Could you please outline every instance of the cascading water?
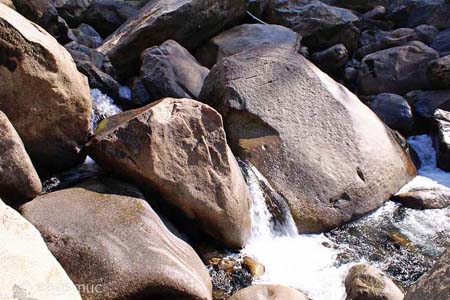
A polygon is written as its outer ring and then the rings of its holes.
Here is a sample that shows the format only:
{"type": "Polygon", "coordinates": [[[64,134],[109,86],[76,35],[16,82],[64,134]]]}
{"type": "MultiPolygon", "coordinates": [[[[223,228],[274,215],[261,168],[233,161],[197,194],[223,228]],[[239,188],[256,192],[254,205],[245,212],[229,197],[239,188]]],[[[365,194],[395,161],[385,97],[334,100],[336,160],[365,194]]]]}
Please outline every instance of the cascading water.
{"type": "Polygon", "coordinates": [[[91,129],[94,130],[100,122],[103,119],[117,114],[123,111],[119,107],[114,104],[114,100],[109,97],[105,94],[103,94],[100,90],[96,89],[91,89],[91,96],[93,108],[91,119],[91,129]]]}
{"type": "MultiPolygon", "coordinates": [[[[241,162],[241,166],[253,198],[252,217],[253,226],[251,238],[241,254],[253,257],[265,266],[267,272],[254,283],[282,284],[296,288],[308,294],[313,300],[343,300],[346,296],[343,282],[348,269],[355,263],[368,262],[385,271],[401,285],[405,287],[409,285],[430,268],[435,258],[443,251],[444,247],[450,246],[450,208],[437,210],[416,210],[405,208],[393,202],[388,202],[381,208],[369,215],[324,235],[299,235],[289,211],[284,209],[284,217],[282,222],[277,221],[268,205],[267,188],[271,186],[256,168],[247,163],[241,162]]],[[[423,188],[449,189],[450,185],[450,174],[436,168],[436,155],[430,136],[417,136],[409,139],[410,144],[416,151],[422,163],[418,176],[403,188],[402,192],[423,188]]]]}

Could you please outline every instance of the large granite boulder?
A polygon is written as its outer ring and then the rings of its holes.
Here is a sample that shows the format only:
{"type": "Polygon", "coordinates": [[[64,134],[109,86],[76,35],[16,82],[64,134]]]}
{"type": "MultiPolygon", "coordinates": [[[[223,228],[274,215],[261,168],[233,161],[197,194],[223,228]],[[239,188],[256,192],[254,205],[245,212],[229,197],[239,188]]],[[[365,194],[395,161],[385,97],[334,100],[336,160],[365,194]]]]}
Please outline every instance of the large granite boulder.
{"type": "Polygon", "coordinates": [[[347,294],[347,300],[369,300],[373,299],[392,300],[403,300],[403,293],[395,284],[395,283],[382,272],[373,266],[365,264],[360,264],[352,267],[347,275],[345,282],[345,286],[347,294]]]}
{"type": "Polygon", "coordinates": [[[444,30],[437,34],[433,40],[433,41],[430,46],[432,48],[439,52],[440,55],[443,56],[450,55],[450,28],[444,30]]]}
{"type": "Polygon", "coordinates": [[[430,82],[432,87],[438,89],[450,89],[450,55],[448,55],[437,59],[431,62],[428,67],[428,74],[430,82]]]}
{"type": "Polygon", "coordinates": [[[440,209],[445,208],[450,205],[450,189],[420,189],[418,190],[414,189],[414,190],[402,193],[396,194],[391,200],[399,203],[406,207],[414,209],[440,209]]]}
{"type": "Polygon", "coordinates": [[[89,89],[86,78],[79,73],[70,55],[57,41],[38,26],[30,22],[13,10],[0,3],[0,79],[0,108],[8,117],[21,137],[30,156],[37,168],[42,166],[53,169],[64,169],[74,165],[80,161],[80,150],[86,141],[89,133],[89,125],[91,110],[91,103],[89,95],[89,89]]]}
{"type": "Polygon", "coordinates": [[[254,285],[243,289],[239,291],[229,298],[231,300],[276,300],[280,299],[285,300],[311,300],[305,294],[295,289],[279,285],[254,285]]]}
{"type": "Polygon", "coordinates": [[[47,300],[81,300],[80,294],[78,293],[77,289],[58,262],[49,251],[38,230],[18,213],[13,209],[6,205],[0,199],[0,218],[2,221],[0,225],[0,242],[1,248],[0,271],[0,299],[47,300]]]}
{"type": "Polygon", "coordinates": [[[22,141],[14,128],[4,113],[0,111],[0,197],[10,205],[27,201],[37,196],[42,191],[42,185],[38,175],[25,149],[22,141]]]}
{"type": "Polygon", "coordinates": [[[147,48],[159,45],[169,39],[173,39],[189,50],[193,50],[226,27],[234,24],[244,17],[247,9],[247,0],[224,0],[213,4],[210,0],[155,0],[150,2],[140,10],[139,14],[129,19],[108,38],[99,50],[108,55],[123,77],[137,72],[139,67],[139,59],[141,52],[147,48]]]}
{"type": "Polygon", "coordinates": [[[433,49],[418,41],[414,41],[406,45],[379,51],[365,56],[361,63],[358,76],[358,91],[362,94],[373,94],[386,93],[403,94],[410,91],[426,88],[430,86],[427,74],[428,63],[433,60],[439,57],[439,54],[433,49]]]}
{"type": "Polygon", "coordinates": [[[415,175],[416,170],[409,157],[399,145],[392,134],[372,111],[344,87],[334,81],[302,56],[279,48],[263,48],[258,50],[247,51],[222,60],[212,69],[206,81],[200,97],[202,101],[216,107],[223,116],[229,142],[233,152],[243,159],[251,162],[268,180],[278,193],[285,198],[300,232],[319,232],[331,229],[365,214],[379,207],[415,175]]]}
{"type": "Polygon", "coordinates": [[[110,179],[102,179],[85,182],[75,187],[43,195],[19,208],[23,216],[36,226],[43,236],[49,248],[64,268],[76,285],[81,287],[80,292],[84,300],[161,299],[169,299],[173,298],[195,300],[211,300],[211,282],[207,270],[192,248],[169,231],[136,188],[110,179]]]}
{"type": "Polygon", "coordinates": [[[193,100],[167,98],[136,110],[128,111],[105,120],[99,126],[100,128],[87,146],[87,152],[104,168],[124,178],[135,182],[144,188],[152,187],[159,192],[168,204],[177,208],[203,231],[218,241],[231,248],[241,248],[249,236],[250,228],[249,194],[238,164],[227,144],[221,116],[214,110],[205,104],[193,100]]]}
{"type": "Polygon", "coordinates": [[[370,107],[380,118],[383,122],[391,128],[400,132],[405,135],[411,135],[414,131],[414,120],[411,107],[405,98],[395,94],[384,93],[376,96],[370,103],[370,107]]]}
{"type": "Polygon", "coordinates": [[[285,27],[277,25],[251,24],[244,24],[232,28],[211,39],[197,51],[196,56],[202,64],[210,68],[219,60],[221,59],[252,48],[256,48],[269,45],[279,47],[284,47],[296,52],[300,49],[301,43],[301,37],[295,32],[285,27]]]}
{"type": "Polygon", "coordinates": [[[330,47],[336,44],[344,44],[349,51],[357,47],[360,30],[353,24],[360,19],[349,10],[328,5],[322,2],[315,0],[270,0],[266,9],[265,20],[270,23],[286,26],[296,32],[303,37],[302,43],[314,50],[319,50],[330,47]]]}
{"type": "Polygon", "coordinates": [[[152,100],[157,100],[168,97],[179,98],[186,98],[197,99],[199,95],[205,79],[209,72],[208,69],[200,65],[194,57],[184,48],[179,44],[171,39],[158,46],[152,47],[144,51],[141,56],[142,57],[141,76],[142,82],[150,93],[152,100]]]}
{"type": "Polygon", "coordinates": [[[426,299],[439,300],[448,300],[450,293],[450,249],[449,248],[439,259],[436,263],[431,270],[424,275],[415,283],[408,290],[404,300],[422,300],[426,299]]]}

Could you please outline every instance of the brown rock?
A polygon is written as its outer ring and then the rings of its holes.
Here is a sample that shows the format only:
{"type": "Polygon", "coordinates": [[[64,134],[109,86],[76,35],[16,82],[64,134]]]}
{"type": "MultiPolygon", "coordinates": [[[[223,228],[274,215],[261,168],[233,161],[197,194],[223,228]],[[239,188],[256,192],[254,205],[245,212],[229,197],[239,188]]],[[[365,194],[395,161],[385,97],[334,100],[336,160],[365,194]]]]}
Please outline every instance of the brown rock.
{"type": "Polygon", "coordinates": [[[199,99],[219,109],[222,114],[230,145],[234,153],[253,164],[268,180],[274,189],[286,199],[300,232],[319,232],[331,229],[365,214],[379,207],[415,175],[416,170],[411,160],[378,117],[353,94],[337,83],[300,55],[277,48],[264,48],[240,53],[222,60],[211,70],[199,99]]]}
{"type": "Polygon", "coordinates": [[[138,72],[139,58],[144,49],[161,44],[168,39],[173,39],[189,50],[197,48],[203,42],[218,33],[225,27],[230,26],[244,17],[247,9],[247,0],[224,0],[213,3],[209,0],[158,0],[150,2],[140,10],[139,14],[129,19],[108,38],[100,49],[104,53],[108,55],[122,77],[138,72]]]}
{"type": "Polygon", "coordinates": [[[126,179],[131,180],[142,186],[155,188],[169,204],[176,207],[183,212],[186,217],[199,225],[200,229],[227,246],[233,248],[239,248],[243,246],[250,232],[249,193],[238,165],[231,151],[228,147],[221,117],[217,112],[208,106],[193,100],[167,98],[150,105],[114,116],[100,123],[97,133],[87,146],[88,153],[103,167],[126,179]]]}
{"type": "Polygon", "coordinates": [[[208,69],[200,65],[197,61],[189,52],[176,42],[172,40],[168,40],[158,47],[153,47],[146,50],[141,55],[142,59],[141,76],[142,81],[148,91],[151,91],[152,100],[157,100],[168,97],[179,98],[186,98],[197,99],[199,95],[205,79],[209,72],[208,69]]]}
{"type": "Polygon", "coordinates": [[[196,56],[202,64],[210,68],[219,60],[221,59],[252,48],[256,48],[269,45],[276,47],[283,47],[291,50],[297,52],[301,45],[301,37],[293,31],[285,27],[277,25],[247,24],[243,24],[226,31],[215,37],[198,50],[196,56]]]}
{"type": "Polygon", "coordinates": [[[391,200],[401,203],[403,206],[415,209],[441,209],[446,207],[450,205],[450,190],[416,190],[412,191],[395,195],[391,200]]]}
{"type": "Polygon", "coordinates": [[[164,225],[136,188],[110,179],[85,182],[75,187],[47,194],[35,199],[20,208],[22,215],[32,223],[40,231],[50,250],[61,264],[73,281],[77,285],[84,300],[111,300],[134,299],[139,300],[168,299],[211,300],[211,282],[207,271],[200,259],[189,245],[174,236],[164,225]]]}
{"type": "Polygon", "coordinates": [[[402,300],[404,296],[401,290],[383,273],[374,267],[366,264],[360,264],[351,268],[345,280],[345,284],[347,295],[346,300],[370,300],[374,299],[387,300],[402,300]]]}
{"type": "Polygon", "coordinates": [[[431,270],[424,275],[415,283],[408,290],[404,300],[448,300],[450,293],[450,249],[449,248],[439,259],[435,264],[431,270]]]}
{"type": "Polygon", "coordinates": [[[8,117],[21,137],[30,156],[37,167],[43,166],[52,169],[63,169],[73,166],[81,160],[79,152],[87,139],[89,132],[89,125],[91,110],[91,102],[86,78],[78,72],[70,54],[52,37],[41,28],[30,22],[10,8],[0,4],[0,78],[0,108],[8,117]]]}
{"type": "Polygon", "coordinates": [[[42,184],[18,134],[4,113],[0,111],[0,196],[7,204],[12,205],[29,200],[37,196],[42,191],[42,184]]]}
{"type": "Polygon", "coordinates": [[[0,0],[0,3],[2,3],[11,8],[15,10],[15,8],[14,4],[12,0],[0,0]]]}
{"type": "Polygon", "coordinates": [[[229,300],[252,300],[256,299],[261,300],[276,300],[280,299],[287,300],[311,300],[305,294],[301,292],[294,289],[283,286],[277,285],[255,285],[241,290],[233,295],[229,300]]]}
{"type": "Polygon", "coordinates": [[[254,259],[248,256],[245,256],[243,262],[243,266],[249,271],[253,278],[257,279],[261,277],[265,272],[265,268],[264,265],[263,265],[254,259]]]}

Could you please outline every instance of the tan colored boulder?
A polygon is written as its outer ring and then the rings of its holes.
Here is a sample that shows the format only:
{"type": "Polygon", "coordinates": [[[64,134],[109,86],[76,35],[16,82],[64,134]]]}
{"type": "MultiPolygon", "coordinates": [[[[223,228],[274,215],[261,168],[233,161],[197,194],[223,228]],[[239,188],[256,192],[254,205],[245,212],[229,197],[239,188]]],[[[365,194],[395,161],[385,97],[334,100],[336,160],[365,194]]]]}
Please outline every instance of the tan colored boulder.
{"type": "Polygon", "coordinates": [[[247,0],[222,0],[218,2],[212,2],[208,0],[154,0],[147,3],[136,16],[132,17],[107,38],[103,45],[99,49],[109,57],[121,76],[126,77],[138,71],[140,54],[147,48],[160,45],[165,41],[169,39],[175,40],[188,50],[194,50],[205,41],[221,31],[225,27],[232,25],[244,17],[247,9],[247,0]]]}
{"type": "Polygon", "coordinates": [[[211,71],[205,83],[199,99],[214,107],[222,114],[230,146],[235,154],[254,165],[268,180],[274,189],[285,198],[300,232],[321,232],[340,226],[381,206],[417,173],[414,165],[393,135],[374,113],[353,94],[328,76],[299,54],[277,48],[263,48],[244,52],[221,60],[211,71]]]}
{"type": "Polygon", "coordinates": [[[2,53],[0,63],[0,108],[8,117],[21,137],[30,156],[37,168],[42,166],[53,169],[62,169],[70,167],[80,161],[79,151],[86,141],[89,133],[89,125],[91,110],[91,102],[86,78],[79,73],[69,53],[52,37],[41,28],[30,22],[13,10],[0,3],[0,52],[2,53]]]}
{"type": "Polygon", "coordinates": [[[6,205],[0,200],[0,239],[0,299],[11,300],[15,299],[30,300],[82,300],[77,289],[61,266],[48,249],[38,230],[18,213],[13,209],[6,205]]]}
{"type": "Polygon", "coordinates": [[[200,229],[219,241],[232,248],[241,248],[249,236],[250,230],[249,193],[237,162],[227,144],[221,116],[213,109],[202,103],[188,99],[177,99],[168,98],[135,110],[125,112],[102,121],[94,137],[87,145],[87,152],[104,168],[128,180],[132,180],[143,188],[154,187],[170,205],[177,207],[189,219],[199,225],[200,229]]]}
{"type": "Polygon", "coordinates": [[[373,266],[365,264],[359,264],[351,268],[345,280],[345,285],[347,296],[346,300],[370,300],[374,299],[387,300],[402,300],[404,297],[403,292],[395,285],[393,281],[382,272],[373,266]]]}
{"type": "Polygon", "coordinates": [[[12,0],[0,0],[0,3],[2,3],[11,8],[15,10],[15,8],[14,4],[12,0]]]}
{"type": "Polygon", "coordinates": [[[42,234],[49,248],[78,287],[84,300],[109,300],[138,299],[153,300],[166,299],[211,300],[211,280],[203,263],[190,246],[173,235],[167,228],[135,187],[107,178],[85,182],[75,187],[43,195],[24,205],[20,209],[22,215],[35,225],[42,234]]]}
{"type": "Polygon", "coordinates": [[[277,285],[254,285],[241,290],[234,294],[229,300],[291,300],[311,300],[304,293],[288,287],[277,285]]]}
{"type": "Polygon", "coordinates": [[[450,249],[446,249],[448,250],[440,257],[431,270],[424,275],[415,283],[409,288],[405,297],[405,300],[448,300],[450,295],[450,249]]]}
{"type": "Polygon", "coordinates": [[[42,184],[18,134],[4,113],[0,111],[0,195],[7,203],[11,205],[29,200],[37,196],[42,191],[42,184]]]}

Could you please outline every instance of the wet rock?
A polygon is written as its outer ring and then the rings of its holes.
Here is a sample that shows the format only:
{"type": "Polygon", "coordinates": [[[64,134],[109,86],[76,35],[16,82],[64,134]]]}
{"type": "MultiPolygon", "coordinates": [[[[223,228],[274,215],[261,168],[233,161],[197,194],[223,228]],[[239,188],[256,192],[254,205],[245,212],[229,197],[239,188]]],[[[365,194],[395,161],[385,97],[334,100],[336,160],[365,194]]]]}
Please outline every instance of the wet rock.
{"type": "Polygon", "coordinates": [[[311,300],[305,294],[295,289],[279,285],[254,285],[247,288],[241,290],[232,296],[229,300],[249,300],[253,299],[266,300],[274,300],[278,299],[289,300],[311,300]]]}
{"type": "Polygon", "coordinates": [[[363,32],[360,39],[361,48],[358,49],[356,53],[358,57],[362,58],[368,55],[377,51],[386,49],[405,45],[412,41],[416,41],[419,40],[418,36],[415,30],[410,28],[402,28],[391,31],[373,30],[368,30],[363,32]]]}
{"type": "Polygon", "coordinates": [[[240,53],[222,60],[211,70],[199,99],[219,109],[223,117],[229,143],[233,152],[256,167],[268,180],[274,189],[285,197],[300,232],[319,232],[331,229],[360,216],[378,207],[415,175],[415,167],[382,122],[353,94],[333,80],[300,55],[278,48],[264,48],[240,53]]]}
{"type": "Polygon", "coordinates": [[[443,56],[450,55],[450,28],[444,30],[437,34],[433,40],[433,41],[430,46],[432,48],[439,52],[440,56],[443,56]]]}
{"type": "Polygon", "coordinates": [[[402,204],[403,206],[414,209],[441,209],[446,207],[450,205],[450,191],[446,190],[440,190],[427,189],[423,190],[416,190],[408,192],[395,195],[392,200],[402,204]]]}
{"type": "Polygon", "coordinates": [[[366,300],[373,299],[396,300],[402,300],[404,296],[401,290],[383,273],[374,267],[366,264],[360,264],[351,268],[345,280],[345,286],[347,294],[347,300],[366,300]]]}
{"type": "Polygon", "coordinates": [[[145,49],[153,46],[157,46],[169,39],[173,39],[189,50],[193,50],[226,27],[234,24],[244,17],[247,9],[247,0],[222,0],[219,5],[211,5],[210,1],[204,0],[158,0],[148,2],[146,6],[141,9],[138,15],[131,18],[109,37],[100,49],[109,57],[120,73],[124,77],[138,71],[140,53],[145,49]]]}
{"type": "Polygon", "coordinates": [[[348,60],[348,52],[343,44],[338,44],[322,51],[316,52],[311,55],[311,60],[325,72],[334,72],[340,69],[345,66],[348,60]]]}
{"type": "Polygon", "coordinates": [[[233,259],[228,257],[222,258],[217,257],[211,259],[208,263],[213,285],[213,300],[228,300],[230,296],[242,289],[251,285],[253,278],[247,269],[243,268],[242,263],[236,259],[233,259]],[[230,267],[224,267],[226,266],[232,266],[230,267]]]}
{"type": "Polygon", "coordinates": [[[43,30],[30,22],[10,8],[0,4],[0,52],[2,53],[0,61],[0,79],[0,108],[8,117],[21,137],[30,156],[36,167],[44,167],[50,169],[63,169],[71,167],[81,161],[80,149],[86,141],[89,133],[89,125],[91,110],[91,103],[89,95],[89,89],[86,78],[78,72],[68,52],[52,37],[43,30]]]}
{"type": "Polygon", "coordinates": [[[450,171],[450,112],[438,109],[434,113],[433,117],[437,126],[437,166],[442,169],[446,171],[450,171]]]}
{"type": "Polygon", "coordinates": [[[2,221],[0,228],[0,239],[2,259],[0,261],[0,267],[2,271],[0,274],[0,299],[6,299],[61,300],[61,299],[74,300],[82,300],[76,288],[61,266],[49,251],[38,230],[18,213],[0,200],[0,218],[2,221]]]}
{"type": "Polygon", "coordinates": [[[183,98],[197,99],[209,70],[199,64],[191,54],[179,44],[172,40],[168,40],[161,45],[150,48],[144,51],[141,56],[142,57],[141,78],[144,85],[150,93],[152,100],[158,100],[166,97],[183,98]]]}
{"type": "Polygon", "coordinates": [[[87,144],[87,152],[103,167],[126,179],[134,181],[144,187],[153,187],[161,194],[168,204],[177,207],[192,222],[199,225],[199,229],[230,248],[239,248],[243,246],[250,233],[249,194],[245,182],[235,158],[227,145],[221,117],[217,112],[208,106],[193,100],[167,98],[142,108],[126,112],[105,120],[101,123],[94,138],[87,144]]]}
{"type": "Polygon", "coordinates": [[[425,299],[442,300],[447,300],[450,293],[450,250],[447,250],[439,259],[430,271],[428,272],[409,288],[405,297],[404,300],[421,300],[425,299]]]}
{"type": "Polygon", "coordinates": [[[358,89],[361,94],[371,94],[388,93],[403,94],[410,91],[425,88],[430,85],[428,80],[427,71],[428,63],[438,57],[438,53],[433,49],[418,41],[414,41],[406,45],[392,48],[376,52],[365,56],[361,63],[358,78],[358,89]]]}
{"type": "Polygon", "coordinates": [[[245,24],[233,28],[220,34],[212,39],[197,51],[196,56],[202,64],[210,68],[219,60],[221,59],[252,48],[257,48],[265,45],[269,45],[279,47],[284,47],[296,52],[299,50],[301,42],[301,37],[293,31],[285,27],[277,25],[245,24]]]}
{"type": "Polygon", "coordinates": [[[370,107],[380,118],[387,125],[391,128],[400,132],[406,135],[411,135],[414,131],[415,126],[411,108],[409,104],[406,99],[400,96],[395,94],[384,93],[376,96],[370,103],[370,107]]]}
{"type": "Polygon", "coordinates": [[[319,1],[312,0],[308,1],[270,0],[266,12],[265,19],[269,23],[277,24],[285,26],[293,30],[303,37],[302,43],[307,46],[315,50],[319,50],[330,47],[337,44],[344,44],[347,49],[351,50],[357,47],[360,30],[353,24],[360,19],[349,10],[328,5],[319,1]]]}
{"type": "Polygon", "coordinates": [[[413,91],[406,94],[405,97],[408,101],[412,108],[417,121],[416,126],[421,127],[422,131],[428,131],[434,127],[433,116],[436,109],[441,109],[445,110],[450,111],[450,90],[442,90],[430,91],[421,90],[417,91],[413,91]]]}
{"type": "Polygon", "coordinates": [[[79,25],[76,29],[70,29],[68,35],[69,39],[78,43],[86,46],[90,48],[96,48],[100,46],[102,44],[103,40],[99,34],[89,25],[83,23],[79,25]]]}
{"type": "Polygon", "coordinates": [[[265,273],[265,269],[264,265],[260,263],[254,259],[248,256],[246,256],[243,261],[243,265],[250,273],[254,279],[258,279],[265,273]]]}
{"type": "Polygon", "coordinates": [[[450,89],[450,55],[439,58],[431,62],[428,67],[428,73],[432,87],[436,89],[450,89]]]}
{"type": "Polygon", "coordinates": [[[125,21],[134,16],[139,12],[139,9],[134,5],[128,1],[106,0],[93,0],[91,5],[84,15],[84,21],[92,26],[104,37],[106,37],[111,34],[125,22],[125,21]]]}
{"type": "Polygon", "coordinates": [[[18,134],[4,113],[0,111],[0,197],[10,205],[12,205],[32,199],[38,195],[42,189],[42,184],[18,134]]]}
{"type": "Polygon", "coordinates": [[[175,295],[183,299],[211,300],[211,282],[206,269],[191,247],[176,237],[168,230],[137,189],[129,185],[111,179],[89,180],[72,188],[47,194],[35,199],[20,208],[22,215],[35,225],[42,234],[49,248],[76,284],[90,289],[79,289],[84,300],[128,299],[131,294],[133,299],[154,299],[169,298],[175,295]]]}

